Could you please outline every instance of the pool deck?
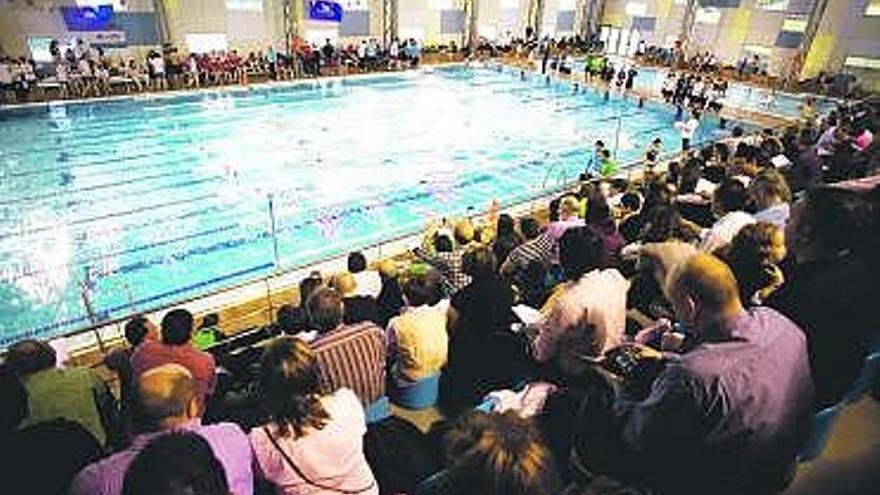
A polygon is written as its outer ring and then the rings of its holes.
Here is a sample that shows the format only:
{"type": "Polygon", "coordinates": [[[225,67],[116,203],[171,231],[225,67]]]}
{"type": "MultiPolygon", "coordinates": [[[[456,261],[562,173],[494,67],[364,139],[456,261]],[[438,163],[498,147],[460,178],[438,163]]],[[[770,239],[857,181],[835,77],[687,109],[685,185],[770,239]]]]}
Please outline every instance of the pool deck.
{"type": "MultiPolygon", "coordinates": [[[[730,105],[726,105],[719,114],[725,118],[750,121],[762,127],[769,127],[776,128],[796,124],[798,120],[769,113],[755,111],[737,107],[730,105]]],[[[609,86],[600,82],[588,82],[583,74],[575,71],[571,74],[566,74],[556,71],[552,71],[545,74],[551,77],[579,83],[597,90],[607,90],[609,86]]],[[[513,58],[505,58],[496,60],[509,66],[520,68],[538,74],[536,64],[523,59],[513,58]]],[[[668,105],[659,95],[644,91],[636,90],[630,90],[625,94],[643,98],[661,104],[668,105]]]]}

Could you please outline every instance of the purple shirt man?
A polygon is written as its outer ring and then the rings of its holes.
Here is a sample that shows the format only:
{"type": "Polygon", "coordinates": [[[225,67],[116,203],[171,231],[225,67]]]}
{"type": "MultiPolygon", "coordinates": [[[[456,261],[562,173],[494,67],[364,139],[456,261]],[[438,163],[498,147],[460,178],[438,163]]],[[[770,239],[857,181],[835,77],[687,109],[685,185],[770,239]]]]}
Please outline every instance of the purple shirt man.
{"type": "Polygon", "coordinates": [[[135,379],[133,413],[136,425],[142,433],[136,437],[127,449],[85,467],[75,477],[70,490],[70,495],[121,495],[126,471],[136,457],[152,439],[169,431],[186,430],[199,434],[209,443],[216,457],[224,467],[230,490],[237,495],[253,495],[253,456],[248,437],[237,425],[226,423],[203,426],[199,418],[200,404],[196,381],[187,368],[177,364],[169,364],[145,371],[135,379]]]}
{"type": "MultiPolygon", "coordinates": [[[[187,430],[198,434],[209,443],[215,455],[224,468],[231,492],[237,495],[249,495],[253,494],[252,452],[247,435],[236,424],[226,423],[203,425],[197,420],[192,420],[189,424],[177,426],[175,430],[187,430]]],[[[111,456],[87,466],[77,474],[71,486],[70,495],[121,495],[125,473],[138,454],[155,438],[166,432],[153,432],[136,436],[128,448],[111,456]]]]}
{"type": "Polygon", "coordinates": [[[796,325],[776,311],[762,307],[743,310],[739,302],[732,273],[714,257],[697,254],[676,276],[671,296],[679,318],[702,329],[695,330],[702,342],[689,352],[671,357],[664,370],[654,383],[648,397],[642,400],[619,399],[615,410],[625,448],[631,455],[631,465],[664,493],[762,493],[783,488],[792,472],[798,450],[806,435],[812,406],[813,390],[804,335],[796,325]],[[690,312],[693,318],[681,318],[681,312],[690,312]]]}

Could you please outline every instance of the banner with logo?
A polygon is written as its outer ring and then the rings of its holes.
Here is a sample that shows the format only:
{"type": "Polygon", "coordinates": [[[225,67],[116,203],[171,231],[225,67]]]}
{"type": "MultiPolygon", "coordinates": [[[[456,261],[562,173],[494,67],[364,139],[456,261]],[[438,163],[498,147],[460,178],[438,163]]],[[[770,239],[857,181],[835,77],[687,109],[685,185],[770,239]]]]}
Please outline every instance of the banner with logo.
{"type": "Polygon", "coordinates": [[[308,16],[309,20],[329,22],[341,22],[343,13],[343,9],[340,3],[329,0],[306,0],[308,16]]]}

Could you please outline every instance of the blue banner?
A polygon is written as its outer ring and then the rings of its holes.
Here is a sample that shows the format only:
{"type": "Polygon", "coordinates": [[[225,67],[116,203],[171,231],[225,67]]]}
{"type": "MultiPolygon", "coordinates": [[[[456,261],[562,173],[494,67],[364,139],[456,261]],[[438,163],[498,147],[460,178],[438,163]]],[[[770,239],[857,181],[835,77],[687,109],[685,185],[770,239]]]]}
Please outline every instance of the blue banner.
{"type": "Polygon", "coordinates": [[[328,0],[308,0],[308,18],[311,20],[335,22],[341,22],[343,13],[343,9],[340,3],[328,0]]]}
{"type": "Polygon", "coordinates": [[[112,5],[102,5],[93,7],[61,7],[61,14],[69,31],[99,31],[106,30],[113,19],[114,12],[112,5]]]}

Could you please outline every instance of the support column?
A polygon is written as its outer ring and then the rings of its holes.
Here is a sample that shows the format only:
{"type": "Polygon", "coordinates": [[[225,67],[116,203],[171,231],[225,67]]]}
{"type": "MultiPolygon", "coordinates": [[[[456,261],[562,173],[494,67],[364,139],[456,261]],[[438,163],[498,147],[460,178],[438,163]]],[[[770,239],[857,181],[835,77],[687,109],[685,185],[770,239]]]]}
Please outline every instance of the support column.
{"type": "Polygon", "coordinates": [[[699,6],[699,0],[687,0],[687,1],[681,27],[679,34],[679,41],[681,42],[682,50],[686,52],[688,47],[689,40],[692,33],[695,20],[696,13],[699,6]]]}
{"type": "Polygon", "coordinates": [[[304,3],[300,0],[283,0],[282,7],[283,22],[284,26],[285,48],[285,53],[290,54],[290,48],[292,40],[297,38],[301,38],[303,34],[303,15],[304,3]]]}
{"type": "Polygon", "coordinates": [[[535,37],[540,39],[541,35],[541,29],[543,22],[544,0],[529,0],[526,26],[532,28],[535,37]]]}
{"type": "Polygon", "coordinates": [[[159,38],[160,44],[163,45],[171,40],[170,32],[165,4],[165,0],[153,0],[153,6],[156,16],[159,38]]]}
{"type": "Polygon", "coordinates": [[[803,67],[819,28],[828,4],[828,0],[813,0],[813,2],[808,19],[807,26],[803,34],[803,38],[799,49],[795,59],[791,66],[788,76],[789,82],[795,82],[800,78],[803,67]]]}
{"type": "Polygon", "coordinates": [[[462,0],[462,10],[464,11],[465,19],[465,23],[462,43],[472,51],[476,48],[479,34],[478,31],[478,13],[479,5],[478,0],[462,0]]]}
{"type": "Polygon", "coordinates": [[[383,0],[382,7],[382,38],[384,47],[388,48],[393,40],[398,37],[398,0],[383,0]]]}
{"type": "Polygon", "coordinates": [[[598,34],[605,6],[606,0],[580,0],[576,8],[575,33],[588,40],[594,35],[598,34]]]}

